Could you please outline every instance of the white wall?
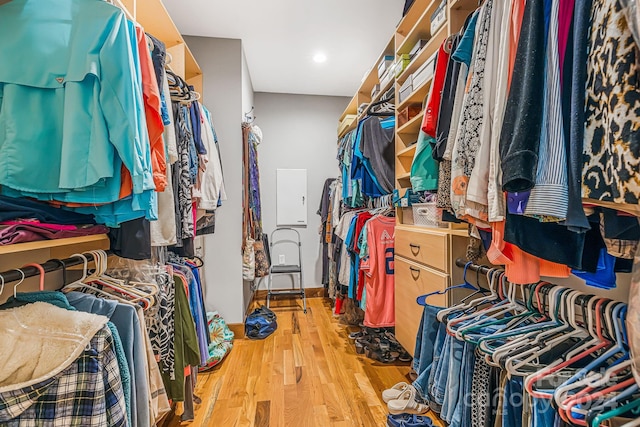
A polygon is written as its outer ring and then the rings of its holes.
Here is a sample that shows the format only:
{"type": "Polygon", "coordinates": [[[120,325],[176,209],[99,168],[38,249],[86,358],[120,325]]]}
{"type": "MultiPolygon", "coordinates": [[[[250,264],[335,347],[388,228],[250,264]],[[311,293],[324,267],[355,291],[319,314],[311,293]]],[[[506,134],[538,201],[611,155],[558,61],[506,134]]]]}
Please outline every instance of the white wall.
{"type": "MultiPolygon", "coordinates": [[[[306,287],[321,287],[322,263],[321,258],[322,250],[319,234],[320,218],[316,213],[319,206],[325,179],[337,176],[339,172],[336,159],[338,119],[350,99],[342,97],[312,96],[265,93],[255,93],[256,122],[263,132],[263,141],[258,149],[261,185],[263,228],[266,233],[270,233],[276,227],[276,168],[307,169],[308,190],[308,224],[306,228],[300,228],[302,242],[304,279],[306,287]]],[[[291,287],[291,281],[279,280],[274,287],[291,287]]],[[[266,287],[266,281],[262,281],[260,288],[266,287]]]]}
{"type": "MultiPolygon", "coordinates": [[[[248,67],[245,53],[243,48],[241,57],[242,63],[242,112],[249,112],[254,105],[254,91],[251,76],[248,67]]],[[[240,118],[244,120],[244,115],[240,118]]]]}
{"type": "Polygon", "coordinates": [[[199,37],[185,37],[186,42],[192,51],[204,73],[204,104],[211,112],[218,139],[223,165],[226,191],[228,198],[216,212],[216,234],[205,236],[203,245],[205,266],[204,270],[206,301],[207,310],[217,310],[228,323],[242,323],[244,319],[241,247],[242,233],[242,137],[241,126],[243,91],[242,66],[242,48],[240,40],[199,37]]]}

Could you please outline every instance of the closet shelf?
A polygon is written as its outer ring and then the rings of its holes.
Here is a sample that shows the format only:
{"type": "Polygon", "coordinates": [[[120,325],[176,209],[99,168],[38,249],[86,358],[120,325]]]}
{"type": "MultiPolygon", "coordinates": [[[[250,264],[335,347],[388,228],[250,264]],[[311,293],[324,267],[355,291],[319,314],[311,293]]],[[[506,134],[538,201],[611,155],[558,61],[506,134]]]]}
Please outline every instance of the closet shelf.
{"type": "Polygon", "coordinates": [[[397,153],[397,157],[406,157],[413,158],[415,154],[417,146],[417,144],[412,144],[412,145],[403,149],[398,151],[397,153]]]}
{"type": "Polygon", "coordinates": [[[472,11],[478,8],[480,2],[476,0],[449,0],[449,8],[451,9],[472,11]]]}
{"type": "Polygon", "coordinates": [[[386,55],[394,55],[394,45],[395,37],[392,36],[383,51],[372,66],[367,72],[358,91],[359,101],[361,103],[371,99],[371,92],[375,85],[380,83],[380,80],[378,76],[378,65],[386,55]]]}
{"type": "Polygon", "coordinates": [[[339,122],[342,122],[347,115],[352,114],[357,114],[357,110],[358,106],[357,101],[357,94],[352,97],[352,98],[348,105],[342,114],[339,119],[339,122]]]}
{"type": "Polygon", "coordinates": [[[402,126],[396,130],[398,134],[406,134],[417,135],[419,132],[421,123],[424,116],[424,109],[421,113],[414,117],[402,126]]]}
{"type": "Polygon", "coordinates": [[[402,111],[406,107],[412,104],[423,103],[430,89],[433,77],[431,77],[412,92],[407,99],[406,99],[396,107],[397,111],[402,111]]]}
{"type": "MultiPolygon", "coordinates": [[[[394,84],[395,80],[391,80],[385,87],[381,88],[381,91],[371,100],[369,104],[373,104],[381,100],[384,93],[390,89],[393,84],[394,84]]],[[[357,121],[358,122],[366,118],[367,114],[366,109],[358,116],[357,121]]]]}
{"type": "Polygon", "coordinates": [[[395,82],[395,79],[390,80],[385,86],[381,88],[380,92],[372,99],[371,104],[375,103],[381,100],[383,96],[392,86],[395,82]]]}
{"type": "Polygon", "coordinates": [[[431,2],[431,0],[415,0],[407,13],[403,18],[396,29],[396,33],[402,37],[406,37],[411,31],[415,26],[419,18],[422,16],[423,12],[431,2]]]}
{"type": "Polygon", "coordinates": [[[95,235],[61,239],[39,241],[0,246],[0,255],[6,255],[37,250],[59,248],[67,247],[74,250],[76,252],[82,252],[82,249],[76,247],[80,245],[84,246],[89,245],[93,249],[109,249],[109,240],[106,234],[101,234],[99,235],[95,235]]]}
{"type": "Polygon", "coordinates": [[[402,73],[396,80],[400,85],[413,73],[433,55],[440,47],[447,34],[447,25],[445,22],[433,37],[429,41],[427,44],[417,55],[402,73]]]}
{"type": "Polygon", "coordinates": [[[338,135],[338,139],[342,139],[347,133],[355,129],[357,126],[359,120],[357,119],[356,118],[353,122],[338,135]]]}
{"type": "MultiPolygon", "coordinates": [[[[396,51],[397,55],[409,53],[415,44],[421,39],[430,40],[433,36],[430,31],[431,16],[441,3],[441,0],[432,0],[427,7],[423,9],[423,12],[413,27],[397,47],[396,51]]],[[[435,33],[437,34],[443,27],[447,27],[446,23],[441,26],[441,28],[435,33]]]]}
{"type": "Polygon", "coordinates": [[[407,180],[409,180],[411,175],[410,172],[406,172],[408,173],[404,173],[397,176],[398,181],[407,180]]]}

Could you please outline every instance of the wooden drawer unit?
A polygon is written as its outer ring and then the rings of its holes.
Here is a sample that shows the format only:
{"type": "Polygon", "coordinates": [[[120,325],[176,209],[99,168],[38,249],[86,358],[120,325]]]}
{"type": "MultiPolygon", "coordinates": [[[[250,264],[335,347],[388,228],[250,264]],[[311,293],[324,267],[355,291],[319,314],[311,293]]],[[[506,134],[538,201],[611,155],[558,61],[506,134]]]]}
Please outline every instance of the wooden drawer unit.
{"type": "Polygon", "coordinates": [[[449,237],[445,232],[415,230],[415,228],[409,230],[397,226],[395,237],[395,254],[412,261],[449,273],[450,269],[449,254],[449,237]]]}
{"type": "MultiPolygon", "coordinates": [[[[395,257],[395,305],[396,327],[396,338],[409,353],[414,354],[416,336],[424,308],[416,303],[416,298],[429,292],[440,291],[449,286],[449,276],[445,274],[423,266],[402,258],[395,257]]],[[[428,299],[429,305],[442,306],[447,306],[446,295],[434,295],[428,299]]]]}

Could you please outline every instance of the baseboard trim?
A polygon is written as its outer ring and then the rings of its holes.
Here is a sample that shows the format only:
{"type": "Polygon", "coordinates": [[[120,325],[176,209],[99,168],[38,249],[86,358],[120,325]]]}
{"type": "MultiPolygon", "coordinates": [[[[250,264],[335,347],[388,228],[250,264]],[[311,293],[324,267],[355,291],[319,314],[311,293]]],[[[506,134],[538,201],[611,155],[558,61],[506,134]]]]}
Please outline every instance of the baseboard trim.
{"type": "MultiPolygon", "coordinates": [[[[318,288],[305,288],[305,293],[307,298],[323,298],[328,296],[326,289],[323,287],[318,288]]],[[[262,300],[266,301],[267,296],[268,292],[267,290],[257,290],[254,292],[253,299],[254,301],[258,300],[262,300]]],[[[298,295],[288,295],[286,296],[280,296],[283,297],[298,298],[298,295]]]]}
{"type": "Polygon", "coordinates": [[[244,324],[240,323],[241,324],[226,324],[229,328],[234,334],[234,338],[236,339],[240,339],[244,338],[244,324]]]}

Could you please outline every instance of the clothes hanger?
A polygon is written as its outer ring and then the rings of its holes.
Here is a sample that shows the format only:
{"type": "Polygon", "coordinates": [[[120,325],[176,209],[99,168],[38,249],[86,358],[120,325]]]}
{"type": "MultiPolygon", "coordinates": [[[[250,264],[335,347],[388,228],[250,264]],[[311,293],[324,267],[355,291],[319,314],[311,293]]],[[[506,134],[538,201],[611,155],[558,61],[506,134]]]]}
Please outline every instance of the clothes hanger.
{"type": "Polygon", "coordinates": [[[86,281],[88,285],[96,284],[116,292],[120,295],[113,295],[110,291],[106,293],[112,295],[120,301],[122,302],[133,303],[141,302],[145,310],[151,306],[148,293],[142,293],[140,289],[135,289],[135,291],[129,287],[125,287],[124,281],[107,276],[105,273],[108,267],[107,260],[108,256],[105,251],[97,250],[88,252],[95,258],[96,268],[92,277],[86,281]],[[131,299],[122,298],[121,295],[128,297],[131,299]]]}
{"type": "Polygon", "coordinates": [[[94,279],[95,272],[88,276],[88,261],[87,257],[83,254],[72,254],[71,258],[79,258],[83,260],[83,268],[82,277],[78,280],[67,285],[61,290],[66,293],[76,290],[82,290],[80,289],[90,290],[104,296],[108,298],[114,299],[127,304],[130,304],[130,302],[124,299],[118,297],[114,295],[96,287],[92,286],[84,282],[94,279]]]}
{"type": "MultiPolygon", "coordinates": [[[[515,295],[516,290],[513,284],[509,282],[509,288],[506,297],[503,301],[507,301],[506,304],[496,304],[483,310],[481,310],[470,315],[458,317],[447,322],[447,331],[455,335],[457,338],[462,340],[463,338],[456,326],[459,325],[458,328],[468,328],[474,326],[480,326],[497,319],[511,312],[515,312],[524,309],[516,300],[515,295]],[[464,326],[461,322],[465,322],[464,326]]],[[[505,283],[504,279],[500,281],[502,285],[505,283]]]]}
{"type": "MultiPolygon", "coordinates": [[[[540,317],[547,318],[538,311],[534,310],[524,291],[525,287],[512,285],[509,299],[517,303],[518,307],[517,310],[522,309],[522,312],[500,318],[496,315],[481,319],[473,324],[463,326],[457,330],[456,337],[472,343],[477,344],[477,340],[467,339],[467,335],[490,328],[496,328],[496,331],[490,335],[498,334],[502,334],[501,338],[516,336],[529,330],[539,330],[539,325],[535,324],[534,325],[528,324],[536,317],[540,317]],[[517,288],[521,291],[525,306],[520,305],[516,298],[517,288]]],[[[481,335],[479,339],[484,337],[481,335]]]]}
{"type": "Polygon", "coordinates": [[[553,286],[550,296],[551,300],[549,304],[555,308],[547,315],[539,303],[537,311],[533,306],[532,302],[534,294],[538,294],[539,288],[546,285],[542,282],[531,288],[529,298],[525,299],[531,318],[525,316],[524,321],[531,320],[535,320],[535,316],[542,317],[542,319],[551,319],[547,322],[540,322],[528,323],[523,326],[514,329],[508,328],[502,332],[480,338],[478,342],[481,351],[491,356],[494,362],[498,365],[502,356],[507,354],[513,349],[532,344],[530,338],[539,337],[543,331],[563,323],[559,319],[559,313],[561,302],[560,295],[567,289],[553,286]],[[507,342],[496,347],[492,347],[489,343],[504,338],[510,339],[507,342]]]}
{"type": "Polygon", "coordinates": [[[0,287],[0,294],[1,296],[4,290],[5,284],[5,280],[3,276],[1,274],[0,277],[1,282],[0,287]]]}
{"type": "Polygon", "coordinates": [[[17,287],[24,282],[24,281],[26,277],[23,271],[19,269],[11,269],[17,271],[22,275],[22,277],[18,283],[14,286],[14,290],[13,295],[14,293],[14,298],[17,298],[17,287]]]}
{"type": "MultiPolygon", "coordinates": [[[[554,300],[550,302],[550,306],[554,305],[554,309],[549,311],[548,316],[550,321],[537,324],[530,328],[525,327],[524,331],[533,330],[523,336],[515,339],[510,343],[494,349],[493,358],[494,362],[507,369],[507,360],[510,358],[515,361],[514,357],[523,357],[534,352],[536,348],[540,348],[540,344],[546,340],[559,334],[563,334],[572,328],[563,320],[565,314],[567,295],[571,298],[576,297],[580,294],[576,290],[572,293],[565,288],[558,287],[554,287],[553,292],[548,296],[554,300]]],[[[535,296],[538,302],[538,310],[542,310],[541,314],[547,315],[542,306],[539,294],[540,287],[545,285],[538,284],[534,289],[535,296]]],[[[491,347],[484,343],[481,349],[486,349],[491,350],[491,347]]]]}
{"type": "MultiPolygon", "coordinates": [[[[556,346],[559,345],[573,337],[588,337],[591,335],[585,331],[577,324],[571,322],[575,317],[574,311],[576,299],[585,296],[581,294],[577,296],[571,294],[569,301],[569,316],[566,318],[574,329],[566,332],[561,329],[552,330],[554,334],[544,333],[534,339],[535,346],[527,348],[514,354],[509,355],[504,363],[507,370],[520,375],[527,375],[531,371],[520,371],[520,369],[535,363],[537,366],[539,359],[549,352],[555,351],[556,346]],[[540,341],[541,345],[537,345],[540,341]]],[[[591,303],[596,300],[592,298],[588,301],[591,303]]]]}
{"type": "Polygon", "coordinates": [[[606,385],[615,377],[624,372],[629,372],[628,368],[631,366],[631,361],[627,360],[622,363],[613,366],[609,368],[603,373],[595,372],[590,372],[582,379],[573,383],[559,386],[554,393],[554,399],[559,407],[565,411],[569,408],[568,403],[572,400],[592,390],[595,390],[606,385]],[[569,391],[580,389],[581,392],[571,395],[570,396],[569,391]]]}
{"type": "MultiPolygon", "coordinates": [[[[625,395],[633,394],[639,390],[638,385],[635,381],[630,370],[632,363],[629,357],[628,351],[621,340],[627,339],[622,329],[624,326],[624,315],[626,311],[626,305],[621,303],[612,303],[608,306],[615,305],[613,312],[614,319],[619,320],[613,322],[615,329],[615,341],[617,345],[613,347],[599,358],[592,363],[596,365],[594,369],[598,368],[597,363],[605,358],[609,359],[613,357],[614,350],[622,348],[619,352],[622,356],[614,361],[604,374],[600,374],[596,373],[589,376],[594,378],[587,381],[583,380],[579,380],[572,384],[571,382],[580,372],[579,372],[562,385],[554,394],[554,398],[559,404],[560,409],[562,412],[561,416],[567,420],[582,425],[588,425],[583,421],[575,417],[573,413],[575,412],[581,415],[587,415],[588,411],[581,409],[572,409],[578,404],[583,403],[579,397],[585,395],[589,398],[589,402],[593,402],[597,398],[601,397],[599,393],[591,394],[587,394],[604,386],[610,382],[614,374],[625,373],[617,381],[620,387],[613,389],[608,389],[610,392],[625,388],[627,389],[620,394],[625,395]],[[566,390],[578,388],[586,383],[586,387],[579,392],[572,396],[566,397],[566,390]]],[[[615,397],[609,400],[615,401],[615,397]]]]}
{"type": "MultiPolygon", "coordinates": [[[[496,289],[496,284],[497,280],[500,280],[500,276],[503,274],[501,270],[496,268],[497,269],[490,269],[487,273],[487,279],[489,283],[491,295],[475,299],[465,303],[463,302],[452,307],[441,310],[436,314],[439,322],[448,324],[449,318],[454,315],[463,315],[464,313],[473,312],[481,306],[485,304],[499,299],[496,289]]],[[[466,280],[463,275],[463,279],[466,280]]]]}
{"type": "MultiPolygon", "coordinates": [[[[630,387],[626,390],[616,395],[610,399],[605,401],[600,405],[594,407],[590,407],[586,415],[587,424],[591,426],[595,417],[598,415],[611,408],[615,408],[620,407],[622,403],[626,402],[633,401],[633,396],[637,393],[638,389],[637,385],[630,387]]],[[[634,399],[639,401],[640,399],[634,399]]]]}
{"type": "Polygon", "coordinates": [[[596,415],[591,422],[591,427],[599,427],[603,422],[612,418],[624,415],[630,412],[638,417],[635,418],[640,420],[640,399],[636,399],[626,404],[611,410],[607,412],[601,413],[596,415]]]}
{"type": "Polygon", "coordinates": [[[574,323],[572,319],[575,319],[574,309],[576,300],[584,295],[578,292],[572,292],[561,295],[563,302],[559,314],[564,320],[565,324],[550,331],[546,331],[534,337],[529,346],[519,348],[504,357],[503,366],[507,370],[513,374],[522,375],[528,375],[531,371],[519,370],[529,365],[537,364],[541,357],[547,353],[554,350],[556,346],[574,337],[588,337],[591,335],[578,325],[574,323]],[[568,308],[568,315],[564,310],[568,308]]]}
{"type": "Polygon", "coordinates": [[[577,362],[611,345],[610,341],[606,340],[602,333],[602,318],[600,308],[605,300],[593,296],[588,302],[590,306],[596,299],[596,311],[595,328],[592,316],[593,311],[590,308],[587,315],[588,319],[587,330],[593,338],[579,346],[541,370],[526,377],[524,381],[525,388],[531,396],[538,398],[549,399],[553,398],[553,394],[539,391],[533,389],[533,385],[540,380],[576,363],[577,362]]]}
{"type": "MultiPolygon", "coordinates": [[[[604,353],[586,366],[578,371],[570,378],[558,387],[554,395],[554,399],[556,399],[556,392],[558,397],[556,401],[560,401],[560,392],[557,390],[564,390],[565,387],[574,383],[591,372],[608,363],[610,359],[617,355],[622,355],[618,360],[622,360],[624,364],[629,357],[628,351],[624,348],[622,331],[618,322],[613,322],[615,330],[615,339],[613,343],[615,344],[604,353]]],[[[621,303],[619,304],[609,304],[615,306],[613,309],[612,316],[619,319],[626,314],[626,305],[621,303]]]]}
{"type": "Polygon", "coordinates": [[[469,266],[474,263],[468,261],[464,268],[463,277],[463,283],[458,285],[454,285],[446,288],[440,291],[436,291],[422,295],[416,298],[417,305],[426,306],[426,299],[431,296],[438,295],[443,295],[452,290],[457,289],[469,289],[478,292],[481,290],[473,285],[466,280],[466,276],[469,266]]]}
{"type": "Polygon", "coordinates": [[[558,412],[566,419],[566,421],[576,424],[586,426],[586,422],[584,419],[576,418],[574,415],[574,411],[586,416],[587,412],[583,409],[575,407],[578,405],[588,403],[608,395],[608,394],[633,386],[637,387],[635,380],[636,379],[632,377],[624,381],[591,394],[586,394],[578,398],[572,399],[570,403],[568,403],[566,410],[563,409],[558,412]]]}

